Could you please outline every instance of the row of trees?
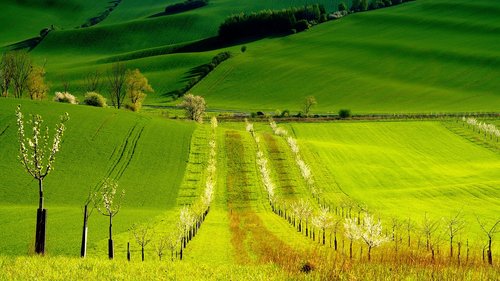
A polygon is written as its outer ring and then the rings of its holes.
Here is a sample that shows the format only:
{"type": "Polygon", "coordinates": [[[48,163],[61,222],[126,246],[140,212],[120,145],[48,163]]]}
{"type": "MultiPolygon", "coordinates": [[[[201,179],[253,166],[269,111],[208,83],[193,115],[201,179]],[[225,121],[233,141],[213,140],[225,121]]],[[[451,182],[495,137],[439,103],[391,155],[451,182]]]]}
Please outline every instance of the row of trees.
{"type": "MultiPolygon", "coordinates": [[[[382,8],[400,4],[404,2],[415,1],[413,0],[370,0],[372,1],[366,0],[353,0],[352,3],[350,10],[354,12],[357,12],[370,10],[382,8]]],[[[345,10],[346,6],[343,2],[339,6],[339,11],[341,8],[345,10]]]]}
{"type": "Polygon", "coordinates": [[[8,97],[11,90],[13,91],[13,96],[16,98],[21,98],[26,91],[31,99],[41,99],[45,98],[48,91],[48,86],[44,80],[46,74],[44,67],[35,65],[26,51],[14,51],[3,53],[0,63],[0,85],[1,95],[4,97],[8,97]]]}
{"type": "Polygon", "coordinates": [[[308,28],[311,24],[315,24],[326,20],[326,11],[323,5],[317,4],[296,8],[291,8],[280,10],[265,10],[248,14],[242,13],[230,16],[219,26],[219,37],[225,40],[233,40],[248,37],[258,37],[279,34],[288,34],[294,31],[302,31],[308,28]]]}
{"type": "Polygon", "coordinates": [[[475,131],[480,134],[483,133],[485,138],[488,138],[493,139],[495,136],[497,143],[500,137],[500,130],[493,124],[489,124],[485,122],[478,121],[476,118],[472,117],[467,117],[466,119],[465,115],[462,119],[464,126],[466,125],[471,128],[475,131]]]}
{"type": "MultiPolygon", "coordinates": [[[[274,185],[267,169],[267,160],[261,150],[258,137],[255,132],[252,124],[247,122],[246,127],[256,141],[258,150],[257,160],[261,173],[264,186],[269,196],[272,211],[286,220],[300,232],[314,241],[318,238],[318,243],[326,244],[326,237],[329,232],[331,246],[337,251],[338,247],[337,234],[342,233],[344,238],[349,239],[349,257],[353,258],[353,242],[360,241],[367,246],[368,252],[368,260],[371,260],[371,250],[387,242],[393,242],[396,254],[402,246],[404,234],[406,234],[407,248],[412,250],[416,245],[417,249],[424,248],[430,255],[433,261],[447,237],[449,245],[449,260],[455,258],[459,264],[463,261],[461,254],[465,244],[465,261],[469,262],[470,243],[465,238],[465,230],[467,223],[461,212],[439,220],[430,218],[427,213],[419,223],[409,218],[405,220],[400,220],[396,218],[391,219],[384,232],[380,218],[376,220],[365,204],[360,204],[348,199],[343,200],[338,204],[340,208],[331,209],[331,206],[321,202],[318,194],[319,209],[315,210],[312,203],[306,200],[302,200],[287,202],[274,193],[268,191],[274,189],[274,185]],[[418,237],[416,244],[412,239],[413,234],[418,237]],[[322,240],[318,237],[322,234],[322,240]],[[268,189],[270,185],[273,189],[268,189]]],[[[487,260],[488,264],[493,264],[492,249],[492,242],[495,235],[499,231],[500,219],[489,225],[477,217],[477,222],[487,238],[487,242],[483,248],[483,260],[487,260]]],[[[282,129],[275,124],[270,125],[278,136],[287,137],[286,130],[282,129]]],[[[290,148],[294,154],[300,151],[295,141],[288,141],[290,148]]]]}
{"type": "Polygon", "coordinates": [[[186,1],[169,5],[165,8],[165,12],[164,12],[166,15],[175,14],[191,10],[202,7],[208,5],[209,0],[186,0],[186,1]]]}
{"type": "Polygon", "coordinates": [[[187,82],[185,86],[179,89],[173,91],[168,94],[172,95],[175,99],[183,96],[187,93],[198,83],[211,72],[220,64],[233,56],[230,52],[221,52],[212,58],[211,62],[197,66],[190,71],[187,77],[187,82]]]}
{"type": "MultiPolygon", "coordinates": [[[[41,100],[47,98],[49,87],[45,80],[46,73],[44,67],[35,65],[27,52],[23,51],[15,51],[3,53],[0,63],[0,90],[2,97],[8,97],[12,90],[14,98],[22,98],[26,93],[32,100],[41,100]]],[[[146,77],[137,69],[131,70],[127,69],[123,63],[118,62],[113,64],[106,74],[107,82],[107,87],[112,105],[118,108],[124,107],[137,112],[141,107],[147,92],[154,92],[146,77]]],[[[103,100],[95,95],[102,89],[102,83],[101,79],[102,73],[96,70],[87,74],[84,79],[84,86],[87,94],[92,93],[88,100],[103,100]]],[[[60,101],[77,103],[76,98],[69,94],[69,82],[63,81],[62,85],[64,89],[60,94],[56,94],[55,100],[60,101]]],[[[105,102],[100,101],[93,104],[103,105],[105,102]]]]}

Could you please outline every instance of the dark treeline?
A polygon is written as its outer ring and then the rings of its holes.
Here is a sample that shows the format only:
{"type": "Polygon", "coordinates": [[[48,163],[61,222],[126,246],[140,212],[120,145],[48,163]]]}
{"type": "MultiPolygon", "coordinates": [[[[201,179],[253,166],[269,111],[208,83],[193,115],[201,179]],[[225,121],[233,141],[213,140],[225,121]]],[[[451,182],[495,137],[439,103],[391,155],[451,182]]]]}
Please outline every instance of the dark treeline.
{"type": "Polygon", "coordinates": [[[242,13],[228,17],[219,27],[219,36],[226,40],[238,39],[244,37],[259,37],[263,36],[287,34],[303,31],[311,26],[320,22],[326,21],[326,11],[323,5],[317,4],[296,8],[291,8],[280,10],[265,10],[248,14],[242,13]]]}
{"type": "Polygon", "coordinates": [[[208,0],[189,0],[182,2],[173,4],[166,7],[165,10],[164,15],[176,14],[179,13],[191,10],[202,7],[208,5],[208,0]]]}
{"type": "Polygon", "coordinates": [[[357,12],[371,10],[387,7],[394,5],[397,5],[406,2],[415,1],[413,0],[374,0],[370,1],[366,0],[353,0],[352,3],[350,11],[357,12]]]}

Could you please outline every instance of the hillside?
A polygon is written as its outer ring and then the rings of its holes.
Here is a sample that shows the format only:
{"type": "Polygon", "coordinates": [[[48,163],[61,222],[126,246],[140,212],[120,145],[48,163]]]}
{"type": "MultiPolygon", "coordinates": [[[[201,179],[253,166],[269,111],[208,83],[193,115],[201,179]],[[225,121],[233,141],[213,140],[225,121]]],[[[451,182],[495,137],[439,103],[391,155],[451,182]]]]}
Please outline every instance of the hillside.
{"type": "MultiPolygon", "coordinates": [[[[0,252],[20,254],[26,253],[30,239],[24,236],[31,234],[33,216],[37,201],[36,183],[23,169],[17,158],[18,145],[14,111],[17,104],[22,103],[24,114],[35,112],[43,116],[46,123],[52,127],[58,116],[64,112],[69,112],[68,129],[63,139],[62,148],[57,157],[55,169],[44,182],[46,187],[46,203],[50,217],[49,234],[54,233],[53,240],[49,240],[52,254],[65,254],[76,253],[81,222],[81,209],[90,191],[105,177],[116,179],[119,183],[119,188],[127,190],[122,216],[117,218],[117,233],[125,231],[132,223],[154,217],[176,206],[179,187],[184,176],[190,142],[194,127],[192,124],[123,112],[47,102],[36,103],[7,99],[2,99],[0,106],[0,144],[0,176],[2,183],[0,202],[0,222],[4,231],[0,234],[1,240],[10,242],[0,244],[0,252]],[[67,241],[77,242],[70,246],[67,241]]],[[[96,237],[105,237],[106,233],[102,227],[102,232],[95,233],[96,237]]],[[[96,214],[93,222],[99,220],[96,214]]],[[[105,219],[97,225],[104,225],[105,219]]]]}

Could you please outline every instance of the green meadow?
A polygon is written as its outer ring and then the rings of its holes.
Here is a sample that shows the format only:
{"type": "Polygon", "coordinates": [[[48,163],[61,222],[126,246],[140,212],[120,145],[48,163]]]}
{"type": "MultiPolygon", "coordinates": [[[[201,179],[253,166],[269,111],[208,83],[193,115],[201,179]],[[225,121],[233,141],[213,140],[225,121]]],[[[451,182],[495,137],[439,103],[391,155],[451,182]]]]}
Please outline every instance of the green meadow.
{"type": "Polygon", "coordinates": [[[124,0],[120,1],[7,0],[1,3],[0,53],[9,50],[15,43],[37,36],[42,28],[55,27],[29,54],[35,64],[44,66],[49,90],[43,101],[0,96],[0,280],[24,280],[29,279],[70,280],[173,280],[498,280],[500,276],[498,238],[500,205],[500,140],[464,123],[458,116],[477,116],[478,121],[499,126],[500,88],[500,2],[493,0],[416,0],[389,7],[355,13],[314,25],[302,32],[257,38],[247,38],[223,45],[213,44],[220,24],[230,15],[320,3],[331,14],[341,1],[274,0],[270,1],[210,0],[207,6],[171,15],[160,15],[167,5],[183,1],[124,0]],[[52,137],[58,117],[67,111],[70,117],[52,172],[44,179],[45,205],[48,211],[46,256],[34,255],[36,211],[38,201],[37,182],[25,171],[18,158],[19,146],[15,110],[20,104],[26,120],[30,114],[42,115],[52,137]],[[141,112],[53,102],[53,95],[65,88],[83,102],[87,74],[98,70],[100,83],[97,91],[109,99],[108,72],[116,61],[122,61],[127,69],[140,69],[155,91],[146,96],[141,112]],[[114,179],[125,194],[119,214],[113,218],[114,260],[108,260],[109,219],[93,208],[89,221],[87,258],[79,259],[84,205],[105,178],[114,179]],[[215,55],[228,51],[232,53],[189,91],[204,98],[207,106],[204,122],[188,121],[172,92],[185,86],[198,66],[210,63],[215,55]],[[380,222],[383,243],[369,247],[365,239],[349,236],[349,224],[363,228],[372,214],[374,226],[380,222]],[[141,262],[141,250],[131,229],[134,225],[148,228],[145,262],[141,262]],[[294,116],[303,110],[305,97],[314,96],[316,100],[308,118],[279,119],[282,111],[294,116]],[[84,28],[80,26],[112,7],[109,15],[96,25],[84,28]],[[336,116],[340,109],[349,109],[354,117],[318,119],[316,115],[336,116]],[[449,219],[458,214],[459,221],[451,243],[449,219]],[[496,231],[490,230],[493,265],[488,265],[488,231],[497,223],[496,231]],[[287,135],[281,136],[269,126],[271,116],[287,135]],[[301,217],[299,204],[306,204],[310,213],[301,217]],[[322,212],[328,213],[327,227],[321,227],[322,212]],[[127,243],[130,243],[131,261],[127,262],[127,243]],[[366,118],[367,114],[381,114],[384,118],[366,118]],[[417,119],[418,113],[427,113],[427,119],[417,119]],[[213,122],[208,117],[217,117],[218,127],[213,122]],[[435,114],[452,113],[452,118],[435,114]],[[172,247],[158,245],[172,241],[172,247]]]}

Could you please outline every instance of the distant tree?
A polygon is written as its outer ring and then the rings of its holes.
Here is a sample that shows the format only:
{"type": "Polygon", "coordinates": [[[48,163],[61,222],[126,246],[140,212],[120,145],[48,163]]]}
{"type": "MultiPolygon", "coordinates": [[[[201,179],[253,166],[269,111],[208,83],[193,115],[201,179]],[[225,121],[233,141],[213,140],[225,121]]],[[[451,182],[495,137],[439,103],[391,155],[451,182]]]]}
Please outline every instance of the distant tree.
{"type": "Polygon", "coordinates": [[[404,222],[404,226],[407,233],[407,239],[408,247],[412,246],[411,245],[411,232],[413,232],[415,228],[415,225],[411,219],[411,217],[408,217],[404,222]]]}
{"type": "Polygon", "coordinates": [[[45,71],[43,67],[39,66],[34,66],[28,77],[26,84],[27,90],[29,95],[32,100],[41,100],[47,97],[48,86],[44,80],[45,75],[45,71]]]}
{"type": "Polygon", "coordinates": [[[96,209],[103,215],[109,217],[109,230],[108,251],[108,255],[109,259],[113,259],[114,255],[114,247],[112,237],[112,218],[118,214],[122,203],[125,192],[123,189],[120,197],[116,198],[116,194],[118,186],[118,183],[111,179],[105,179],[99,193],[95,194],[94,198],[100,198],[100,200],[96,201],[95,204],[96,209]]]}
{"type": "Polygon", "coordinates": [[[100,88],[100,79],[101,73],[97,70],[90,72],[86,75],[84,80],[85,82],[85,88],[86,92],[99,92],[100,88]]]}
{"type": "Polygon", "coordinates": [[[428,251],[431,250],[431,243],[432,237],[437,230],[438,228],[438,222],[430,219],[427,215],[426,213],[421,223],[421,230],[424,235],[426,238],[426,248],[428,251]]]}
{"type": "Polygon", "coordinates": [[[164,253],[164,251],[167,247],[168,249],[168,236],[164,235],[155,235],[156,239],[154,240],[153,241],[153,245],[160,261],[161,261],[164,253]]]}
{"type": "Polygon", "coordinates": [[[348,109],[341,109],[338,114],[341,119],[345,119],[351,117],[351,111],[348,109]]]}
{"type": "Polygon", "coordinates": [[[367,11],[369,6],[368,0],[361,0],[360,9],[362,11],[367,11]]]}
{"type": "Polygon", "coordinates": [[[132,71],[128,70],[126,72],[125,84],[126,88],[126,93],[129,100],[128,107],[133,111],[139,111],[146,96],[145,92],[153,92],[154,90],[148,82],[147,78],[137,69],[132,71]]]}
{"type": "Polygon", "coordinates": [[[241,51],[242,53],[246,52],[247,48],[246,45],[244,45],[241,47],[241,51]]]}
{"type": "Polygon", "coordinates": [[[13,54],[10,52],[5,52],[7,53],[3,53],[2,58],[0,62],[0,93],[3,97],[7,97],[8,96],[8,92],[12,81],[13,76],[12,78],[14,68],[13,63],[14,65],[13,54]]]}
{"type": "Polygon", "coordinates": [[[133,224],[130,230],[131,230],[136,242],[141,248],[141,253],[142,261],[146,260],[145,259],[145,248],[151,241],[151,235],[152,229],[150,225],[141,225],[133,224]]]}
{"type": "Polygon", "coordinates": [[[109,85],[110,98],[112,105],[119,109],[123,106],[124,101],[126,93],[125,89],[124,89],[126,77],[126,68],[124,64],[120,62],[115,62],[110,69],[107,74],[107,78],[109,85]]]}
{"type": "Polygon", "coordinates": [[[303,107],[304,111],[304,115],[305,113],[306,117],[308,117],[310,112],[311,108],[317,104],[317,102],[314,96],[309,96],[305,98],[303,107]]]}
{"type": "Polygon", "coordinates": [[[70,90],[70,85],[71,85],[69,80],[63,75],[63,77],[62,75],[60,79],[62,82],[63,92],[64,92],[68,93],[70,90]]]}
{"type": "Polygon", "coordinates": [[[312,208],[310,204],[305,200],[301,199],[301,200],[293,202],[291,206],[292,210],[298,221],[298,231],[302,233],[303,229],[302,224],[304,220],[308,220],[312,212],[312,208]]]}
{"type": "Polygon", "coordinates": [[[12,71],[11,76],[12,80],[12,84],[14,87],[14,97],[21,98],[25,89],[27,86],[27,81],[30,74],[33,68],[33,64],[31,59],[29,55],[26,51],[16,51],[12,53],[12,71]]]}
{"type": "Polygon", "coordinates": [[[202,122],[203,120],[203,114],[204,116],[206,106],[204,98],[200,96],[195,96],[191,94],[188,94],[184,96],[184,100],[179,106],[184,108],[186,113],[186,117],[190,119],[198,122],[202,122]]]}
{"type": "MultiPolygon", "coordinates": [[[[498,233],[500,229],[498,227],[500,224],[500,220],[498,220],[489,227],[488,227],[484,221],[480,221],[479,217],[476,217],[477,220],[479,225],[480,225],[481,229],[488,239],[487,246],[487,251],[488,263],[493,266],[492,251],[492,243],[494,236],[498,233]]],[[[483,257],[484,259],[484,255],[483,253],[483,257]]]]}
{"type": "Polygon", "coordinates": [[[338,4],[338,11],[346,11],[347,9],[347,4],[346,6],[345,2],[342,2],[338,4]]]}
{"type": "Polygon", "coordinates": [[[16,112],[18,131],[18,138],[20,146],[19,151],[19,159],[25,169],[34,179],[38,181],[39,201],[39,206],[37,212],[36,237],[35,242],[35,252],[38,254],[45,254],[46,226],[46,209],[44,209],[44,191],[43,182],[46,177],[53,169],[53,165],[55,160],[55,156],[60,148],[63,134],[65,130],[65,123],[69,118],[67,112],[60,117],[60,123],[56,125],[55,132],[53,139],[52,145],[49,144],[49,130],[47,126],[44,131],[42,128],[43,118],[39,115],[31,115],[31,120],[26,123],[32,127],[29,131],[33,132],[31,137],[26,137],[24,126],[24,117],[21,111],[21,106],[18,106],[16,112]]]}

